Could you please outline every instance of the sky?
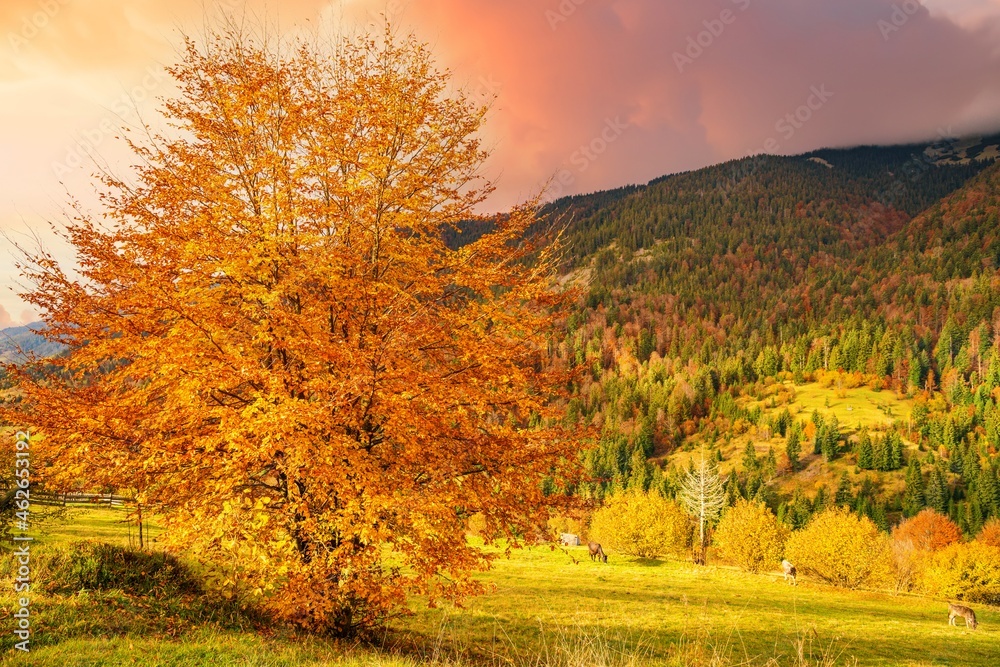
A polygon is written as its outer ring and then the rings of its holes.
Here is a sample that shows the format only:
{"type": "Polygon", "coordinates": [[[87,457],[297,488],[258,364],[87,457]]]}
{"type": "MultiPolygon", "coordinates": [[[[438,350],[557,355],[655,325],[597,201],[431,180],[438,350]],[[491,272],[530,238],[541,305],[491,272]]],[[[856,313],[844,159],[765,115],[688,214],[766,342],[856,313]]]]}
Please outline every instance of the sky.
{"type": "Polygon", "coordinates": [[[74,254],[55,234],[74,200],[86,210],[98,212],[93,176],[97,163],[125,173],[132,162],[116,136],[121,128],[157,120],[158,99],[175,93],[162,67],[175,61],[183,33],[197,38],[221,11],[246,14],[286,35],[380,30],[385,20],[429,43],[441,66],[452,71],[456,85],[494,103],[483,134],[493,152],[484,170],[498,185],[490,206],[499,211],[543,191],[547,197],[612,188],[756,153],[795,154],[823,147],[936,139],[1000,129],[1000,0],[475,0],[130,0],[1,0],[0,15],[0,327],[38,319],[20,298],[15,245],[41,245],[71,266],[74,254]]]}

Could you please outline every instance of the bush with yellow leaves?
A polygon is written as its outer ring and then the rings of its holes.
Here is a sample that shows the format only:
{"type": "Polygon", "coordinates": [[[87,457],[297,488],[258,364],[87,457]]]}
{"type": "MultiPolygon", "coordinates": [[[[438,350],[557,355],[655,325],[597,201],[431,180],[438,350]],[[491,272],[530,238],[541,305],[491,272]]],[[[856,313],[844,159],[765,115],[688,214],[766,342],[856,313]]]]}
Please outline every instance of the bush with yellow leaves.
{"type": "Polygon", "coordinates": [[[976,541],[967,543],[956,543],[938,551],[928,558],[919,578],[921,590],[929,594],[953,599],[990,604],[1000,604],[1000,547],[976,541]]]}
{"type": "Polygon", "coordinates": [[[691,526],[688,516],[678,504],[655,493],[629,492],[612,496],[604,507],[595,512],[590,526],[590,536],[607,548],[636,557],[654,559],[664,555],[683,552],[690,541],[691,526]]]}
{"type": "Polygon", "coordinates": [[[795,564],[800,572],[813,575],[829,583],[847,588],[874,587],[891,581],[893,557],[890,538],[885,534],[867,517],[860,517],[843,508],[836,507],[827,510],[816,516],[807,526],[791,535],[785,547],[786,558],[795,564]]]}
{"type": "Polygon", "coordinates": [[[781,560],[785,542],[788,536],[787,528],[779,522],[769,508],[763,503],[740,500],[726,511],[715,531],[714,541],[720,555],[725,559],[750,572],[757,573],[777,564],[781,560]]]}

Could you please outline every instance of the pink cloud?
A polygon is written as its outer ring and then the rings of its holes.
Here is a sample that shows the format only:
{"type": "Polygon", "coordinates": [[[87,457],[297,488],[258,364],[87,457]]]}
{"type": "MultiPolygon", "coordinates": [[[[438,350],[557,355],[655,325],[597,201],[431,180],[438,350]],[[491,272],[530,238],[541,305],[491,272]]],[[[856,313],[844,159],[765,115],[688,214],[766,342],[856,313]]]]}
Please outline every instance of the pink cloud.
{"type": "Polygon", "coordinates": [[[497,141],[491,169],[501,175],[500,198],[523,198],[564,169],[573,177],[565,192],[585,191],[649,179],[665,173],[698,167],[770,147],[776,152],[793,153],[831,145],[897,142],[935,137],[939,131],[970,132],[1000,127],[1000,64],[995,15],[977,10],[978,23],[972,27],[909,0],[716,0],[696,4],[679,0],[524,0],[464,2],[457,0],[415,0],[403,15],[403,24],[416,23],[418,34],[433,41],[443,61],[472,83],[482,77],[498,82],[498,103],[487,132],[497,141]],[[612,143],[599,140],[608,121],[617,119],[629,125],[612,143]],[[818,88],[829,93],[820,107],[801,114],[818,88]]]}

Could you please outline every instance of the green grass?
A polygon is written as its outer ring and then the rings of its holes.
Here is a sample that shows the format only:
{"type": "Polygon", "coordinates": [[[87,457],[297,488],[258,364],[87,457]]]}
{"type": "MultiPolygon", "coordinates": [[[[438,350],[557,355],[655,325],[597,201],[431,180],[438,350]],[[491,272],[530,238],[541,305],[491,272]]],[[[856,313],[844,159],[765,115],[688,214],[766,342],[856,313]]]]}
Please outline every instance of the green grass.
{"type": "Polygon", "coordinates": [[[787,407],[791,413],[799,419],[809,419],[815,409],[827,419],[835,415],[843,429],[854,430],[859,425],[870,427],[891,426],[895,420],[907,421],[912,410],[913,400],[901,398],[889,390],[875,391],[865,386],[849,389],[824,388],[820,383],[810,383],[794,387],[796,399],[787,407]]]}
{"type": "MultiPolygon", "coordinates": [[[[432,609],[414,600],[411,616],[394,620],[379,649],[343,644],[293,634],[262,620],[191,597],[138,597],[111,590],[72,595],[33,595],[35,643],[30,654],[5,653],[4,663],[42,666],[101,665],[274,665],[316,665],[409,667],[418,663],[559,666],[706,665],[939,665],[994,666],[1000,664],[1000,612],[975,605],[982,626],[975,633],[947,625],[946,601],[874,592],[850,592],[803,580],[798,588],[785,585],[777,574],[751,575],[721,566],[700,567],[677,561],[635,561],[612,553],[608,565],[590,562],[583,547],[563,551],[534,547],[497,561],[495,570],[482,576],[490,593],[468,601],[463,610],[448,606],[432,609]],[[796,646],[801,644],[806,663],[798,663],[796,646]]],[[[8,648],[13,596],[6,580],[0,597],[1,641],[8,648]]],[[[89,525],[101,526],[107,510],[82,519],[89,525]]],[[[50,541],[58,545],[60,531],[53,525],[50,541]]]]}
{"type": "MultiPolygon", "coordinates": [[[[135,521],[129,518],[130,509],[105,505],[69,504],[63,509],[53,506],[45,506],[37,509],[33,505],[33,514],[49,513],[55,511],[61,515],[36,523],[30,532],[37,543],[48,545],[65,545],[72,542],[86,539],[124,545],[138,542],[138,534],[135,521]]],[[[154,544],[162,530],[154,520],[145,522],[144,535],[154,544]]]]}
{"type": "Polygon", "coordinates": [[[334,665],[338,667],[414,667],[418,660],[310,638],[286,639],[266,639],[253,634],[197,630],[176,641],[135,637],[68,640],[59,644],[19,656],[8,655],[3,664],[19,664],[49,667],[194,667],[236,665],[243,667],[280,667],[334,665]]]}
{"type": "MultiPolygon", "coordinates": [[[[741,403],[744,408],[759,407],[765,415],[775,415],[787,409],[797,421],[810,421],[815,410],[826,419],[836,416],[843,434],[852,438],[861,426],[876,431],[885,429],[897,421],[907,422],[915,402],[890,390],[875,391],[866,386],[849,389],[826,387],[817,382],[800,385],[785,382],[769,385],[762,399],[742,398],[741,403]]],[[[772,489],[787,497],[800,488],[811,496],[821,485],[831,491],[835,488],[842,473],[847,473],[851,482],[856,485],[866,476],[877,480],[884,495],[903,492],[905,470],[874,473],[857,470],[853,453],[846,451],[832,462],[826,462],[822,456],[813,454],[810,440],[801,442],[800,466],[796,473],[780,473],[773,482],[772,489]]],[[[719,469],[724,474],[741,469],[743,452],[748,442],[753,443],[759,458],[765,456],[769,447],[779,458],[783,456],[786,440],[777,433],[766,439],[760,429],[747,425],[750,429],[724,442],[717,442],[724,460],[719,469]]],[[[690,438],[681,449],[669,454],[669,462],[684,469],[701,455],[701,445],[706,442],[702,434],[690,438]]],[[[912,453],[917,451],[917,445],[904,439],[904,445],[912,453]]]]}
{"type": "Polygon", "coordinates": [[[439,635],[456,638],[462,648],[487,655],[495,642],[526,654],[538,654],[557,637],[562,645],[575,645],[597,638],[620,651],[640,651],[652,663],[667,663],[685,642],[697,640],[736,660],[762,664],[772,657],[791,665],[795,641],[815,635],[813,650],[857,659],[861,665],[1000,665],[1000,612],[978,608],[981,625],[976,633],[948,626],[946,601],[873,592],[851,592],[804,581],[797,587],[785,585],[777,574],[751,575],[728,568],[696,566],[676,561],[636,561],[612,556],[607,566],[590,562],[583,548],[569,550],[578,562],[561,552],[538,549],[522,552],[509,561],[500,562],[487,579],[496,587],[490,595],[470,601],[465,610],[420,610],[397,626],[430,640],[439,635]]]}

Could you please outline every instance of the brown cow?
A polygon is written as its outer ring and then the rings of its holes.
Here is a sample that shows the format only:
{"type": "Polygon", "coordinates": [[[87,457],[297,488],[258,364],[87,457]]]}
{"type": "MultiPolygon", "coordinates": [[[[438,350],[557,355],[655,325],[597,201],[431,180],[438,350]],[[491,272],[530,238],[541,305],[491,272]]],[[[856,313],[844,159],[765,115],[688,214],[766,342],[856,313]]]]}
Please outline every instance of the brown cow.
{"type": "Polygon", "coordinates": [[[591,560],[600,559],[602,563],[607,563],[608,558],[602,548],[601,544],[593,542],[589,542],[588,545],[591,560]]]}

